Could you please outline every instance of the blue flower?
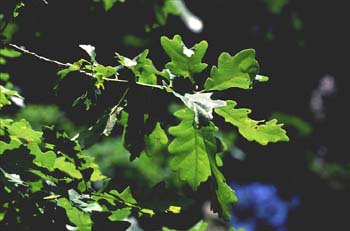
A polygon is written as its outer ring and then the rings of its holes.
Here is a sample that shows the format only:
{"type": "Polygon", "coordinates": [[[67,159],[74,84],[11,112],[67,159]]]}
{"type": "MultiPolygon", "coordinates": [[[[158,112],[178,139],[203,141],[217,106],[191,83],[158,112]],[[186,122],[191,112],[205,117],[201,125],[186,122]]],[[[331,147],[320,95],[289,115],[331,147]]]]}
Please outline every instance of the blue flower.
{"type": "Polygon", "coordinates": [[[298,205],[299,203],[298,197],[293,198],[291,201],[287,201],[283,200],[279,197],[277,188],[271,184],[264,184],[257,182],[242,185],[234,183],[230,185],[236,192],[238,199],[238,201],[234,208],[231,215],[232,215],[231,224],[236,227],[241,228],[245,228],[246,231],[252,231],[259,230],[259,225],[263,224],[268,226],[277,231],[287,231],[286,223],[288,218],[288,213],[290,208],[298,205]]]}

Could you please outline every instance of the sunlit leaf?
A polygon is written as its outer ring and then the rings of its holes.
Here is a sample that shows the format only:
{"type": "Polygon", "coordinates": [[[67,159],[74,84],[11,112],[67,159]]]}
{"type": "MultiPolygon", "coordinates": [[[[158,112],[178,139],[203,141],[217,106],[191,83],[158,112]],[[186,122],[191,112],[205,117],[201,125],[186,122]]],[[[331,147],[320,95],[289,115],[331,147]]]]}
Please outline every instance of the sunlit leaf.
{"type": "Polygon", "coordinates": [[[214,90],[223,90],[228,89],[234,87],[245,89],[251,89],[252,81],[259,72],[259,65],[255,58],[255,50],[251,49],[247,49],[241,51],[232,57],[229,53],[223,52],[219,57],[218,62],[218,66],[212,66],[210,77],[206,80],[205,85],[205,89],[209,91],[214,90]]]}
{"type": "Polygon", "coordinates": [[[240,134],[250,141],[256,141],[262,145],[266,145],[270,142],[289,141],[286,131],[282,128],[282,124],[277,124],[277,120],[274,119],[263,123],[260,121],[253,120],[248,117],[252,110],[243,108],[237,109],[234,107],[238,104],[234,101],[229,100],[231,101],[227,101],[227,106],[225,107],[215,109],[216,113],[224,118],[226,122],[230,123],[238,128],[240,134]]]}

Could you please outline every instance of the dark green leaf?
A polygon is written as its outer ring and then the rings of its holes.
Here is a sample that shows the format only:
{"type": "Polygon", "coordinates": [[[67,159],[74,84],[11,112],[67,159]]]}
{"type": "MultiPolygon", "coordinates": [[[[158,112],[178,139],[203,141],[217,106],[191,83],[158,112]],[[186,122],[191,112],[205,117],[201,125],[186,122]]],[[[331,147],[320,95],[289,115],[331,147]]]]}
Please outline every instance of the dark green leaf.
{"type": "Polygon", "coordinates": [[[151,156],[155,154],[163,148],[165,147],[165,146],[168,142],[168,138],[165,132],[161,127],[159,122],[157,122],[155,127],[153,131],[145,137],[145,148],[144,150],[148,156],[151,156]]]}

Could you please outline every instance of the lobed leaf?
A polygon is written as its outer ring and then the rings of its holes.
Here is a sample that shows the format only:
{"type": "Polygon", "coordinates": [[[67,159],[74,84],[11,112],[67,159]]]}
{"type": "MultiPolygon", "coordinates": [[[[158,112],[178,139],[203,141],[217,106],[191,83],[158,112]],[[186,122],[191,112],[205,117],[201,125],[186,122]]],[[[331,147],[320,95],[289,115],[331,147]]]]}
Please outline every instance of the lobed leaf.
{"type": "Polygon", "coordinates": [[[205,85],[205,90],[209,91],[214,90],[223,90],[235,87],[243,89],[251,89],[252,81],[259,72],[259,65],[255,58],[255,50],[251,49],[247,49],[241,51],[232,57],[229,53],[224,52],[219,56],[218,63],[218,67],[214,66],[212,67],[210,77],[206,80],[205,85]]]}
{"type": "Polygon", "coordinates": [[[194,119],[194,113],[188,109],[184,109],[176,112],[174,115],[182,120],[179,125],[169,128],[169,133],[175,137],[168,147],[169,152],[173,154],[170,164],[170,167],[174,170],[178,172],[180,179],[187,182],[191,187],[195,191],[202,182],[206,181],[211,174],[210,164],[207,152],[208,153],[215,155],[215,150],[205,144],[206,136],[214,131],[212,127],[204,127],[199,129],[195,128],[193,123],[194,119]]]}
{"type": "Polygon", "coordinates": [[[171,61],[164,66],[169,69],[173,74],[185,77],[190,77],[194,74],[202,72],[207,66],[207,64],[203,63],[202,64],[202,60],[209,44],[205,41],[201,41],[200,43],[195,44],[192,48],[188,49],[184,44],[180,35],[175,35],[172,40],[164,36],[161,37],[161,44],[166,53],[170,57],[171,61]]]}
{"type": "Polygon", "coordinates": [[[280,141],[289,141],[286,131],[282,128],[283,124],[277,124],[277,120],[274,119],[262,124],[258,121],[250,119],[248,116],[252,110],[243,108],[237,109],[234,107],[238,104],[234,101],[229,100],[226,107],[219,108],[215,109],[216,113],[224,118],[226,122],[230,123],[238,128],[240,134],[244,136],[247,140],[251,141],[255,141],[262,145],[266,145],[270,142],[274,143],[280,141]]]}

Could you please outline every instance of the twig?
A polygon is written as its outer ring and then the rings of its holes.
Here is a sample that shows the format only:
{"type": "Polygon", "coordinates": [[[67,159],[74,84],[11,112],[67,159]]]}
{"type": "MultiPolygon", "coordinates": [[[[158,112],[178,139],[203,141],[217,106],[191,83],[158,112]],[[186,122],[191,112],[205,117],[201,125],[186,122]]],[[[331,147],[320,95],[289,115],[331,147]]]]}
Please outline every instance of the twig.
{"type": "MultiPolygon", "coordinates": [[[[55,64],[62,67],[69,67],[73,64],[69,63],[65,63],[55,60],[39,55],[36,53],[28,50],[22,46],[19,46],[15,44],[9,43],[7,45],[26,54],[32,55],[33,56],[41,60],[51,63],[55,64]]],[[[136,82],[137,85],[145,87],[157,88],[163,90],[165,89],[165,87],[160,85],[147,84],[145,83],[136,82]]],[[[102,78],[106,81],[115,82],[125,83],[129,83],[129,81],[115,78],[102,78]]],[[[96,78],[96,76],[92,75],[94,74],[83,70],[79,70],[80,73],[96,78]]]]}
{"type": "Polygon", "coordinates": [[[47,62],[53,63],[59,66],[69,67],[73,64],[67,63],[63,63],[59,61],[50,59],[43,56],[37,54],[26,49],[22,46],[14,45],[16,44],[9,43],[8,45],[13,48],[15,48],[15,49],[23,52],[24,53],[34,56],[39,59],[43,60],[47,62]]]}

